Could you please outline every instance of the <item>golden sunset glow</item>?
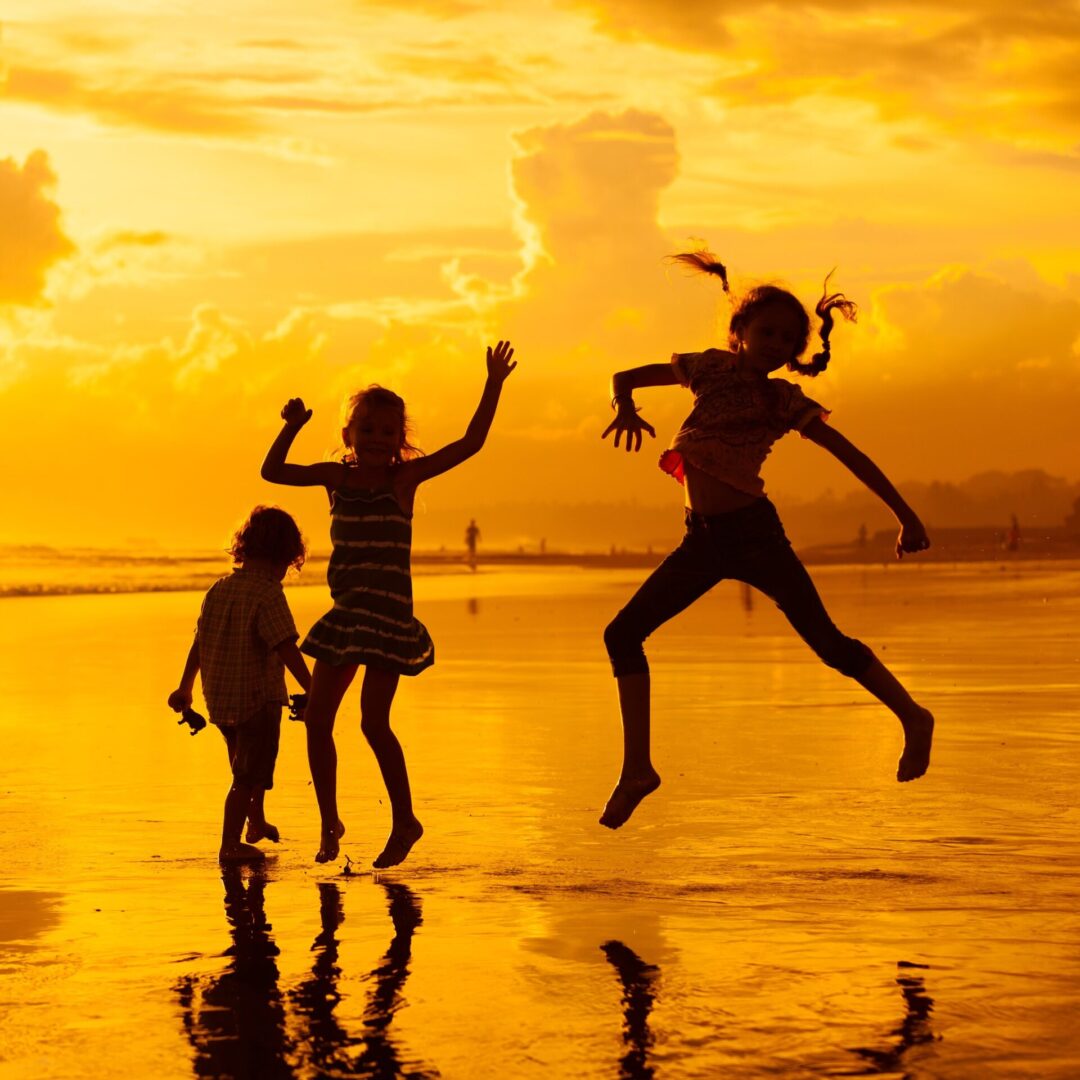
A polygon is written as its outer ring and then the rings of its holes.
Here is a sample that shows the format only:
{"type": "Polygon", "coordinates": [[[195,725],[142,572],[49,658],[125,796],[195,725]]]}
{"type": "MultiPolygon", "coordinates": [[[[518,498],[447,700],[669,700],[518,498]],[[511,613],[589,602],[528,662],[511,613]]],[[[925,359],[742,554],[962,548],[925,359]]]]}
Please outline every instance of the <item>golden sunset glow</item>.
{"type": "Polygon", "coordinates": [[[0,1076],[4,1080],[391,1077],[455,1080],[807,1080],[826,1076],[1070,1080],[1079,1077],[1080,708],[1080,0],[14,0],[0,9],[0,868],[0,1076]],[[797,306],[771,282],[836,318],[827,370],[806,379],[785,370],[806,329],[797,306]],[[747,298],[727,355],[731,305],[747,298]]]}
{"type": "MultiPolygon", "coordinates": [[[[461,0],[377,4],[340,0],[157,4],[37,0],[7,9],[0,108],[0,452],[8,463],[1,541],[65,543],[76,520],[82,544],[211,545],[252,502],[281,499],[256,473],[286,397],[302,395],[316,412],[294,455],[316,461],[334,448],[341,398],[371,381],[392,385],[409,403],[424,448],[460,435],[483,384],[483,344],[509,336],[520,359],[481,457],[425,490],[416,535],[420,548],[456,541],[471,512],[483,512],[491,540],[588,539],[568,526],[575,506],[632,501],[669,507],[679,496],[646,456],[615,456],[601,440],[611,371],[721,341],[726,307],[714,283],[684,278],[662,259],[701,237],[730,265],[735,285],[779,279],[812,303],[825,273],[861,306],[860,322],[837,331],[833,365],[812,387],[839,429],[876,457],[896,480],[960,480],[982,470],[1036,468],[1077,480],[1075,422],[1080,403],[1080,285],[1077,278],[1080,15],[1075,4],[820,2],[808,5],[586,0],[482,4],[461,0]]],[[[779,499],[850,490],[854,481],[815,449],[790,438],[771,458],[765,480],[779,499]]],[[[666,390],[639,397],[664,446],[689,406],[685,396],[666,390]]],[[[323,537],[325,507],[310,493],[292,493],[292,506],[313,538],[323,537]]]]}

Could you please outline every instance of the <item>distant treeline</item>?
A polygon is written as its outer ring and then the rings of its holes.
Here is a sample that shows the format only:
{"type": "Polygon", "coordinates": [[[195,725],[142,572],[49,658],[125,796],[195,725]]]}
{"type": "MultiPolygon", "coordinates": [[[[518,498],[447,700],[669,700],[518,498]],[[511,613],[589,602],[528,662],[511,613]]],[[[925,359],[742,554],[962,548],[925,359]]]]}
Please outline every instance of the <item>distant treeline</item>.
{"type": "MultiPolygon", "coordinates": [[[[520,502],[417,513],[417,548],[461,547],[467,520],[475,517],[481,529],[480,548],[538,553],[541,543],[546,551],[664,551],[677,542],[682,530],[679,508],[670,502],[655,505],[634,501],[567,504],[520,502]]],[[[1080,485],[1035,468],[1012,473],[984,472],[958,483],[902,481],[898,486],[929,527],[1007,529],[1014,513],[1024,533],[1037,528],[1064,528],[1080,534],[1080,485]]],[[[791,540],[797,547],[854,542],[864,526],[868,535],[893,527],[890,513],[874,496],[862,488],[845,495],[828,494],[801,503],[781,493],[774,496],[791,540]]]]}

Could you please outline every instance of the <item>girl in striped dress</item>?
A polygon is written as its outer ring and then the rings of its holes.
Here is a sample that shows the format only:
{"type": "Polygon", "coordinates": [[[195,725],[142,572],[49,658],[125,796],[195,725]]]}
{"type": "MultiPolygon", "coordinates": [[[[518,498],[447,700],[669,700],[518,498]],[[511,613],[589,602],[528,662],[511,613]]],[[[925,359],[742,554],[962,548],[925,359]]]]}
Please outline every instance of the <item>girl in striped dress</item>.
{"type": "Polygon", "coordinates": [[[390,726],[390,708],[401,675],[414,676],[434,662],[434,648],[426,628],[413,616],[410,565],[412,508],[419,484],[462,463],[482,448],[494,417],[503,383],[516,364],[509,341],[487,349],[487,380],[479,405],[463,437],[425,457],[410,443],[409,422],[402,399],[384,387],[372,386],[350,398],[342,438],[347,453],[342,461],[299,466],[285,461],[294,438],[313,413],[300,399],[291,399],[282,410],[284,426],[267,453],[260,475],[271,482],[296,486],[324,486],[330,499],[332,554],[327,571],[334,607],[313,625],[300,650],[316,660],[305,718],[309,762],[323,827],[316,862],[336,860],[344,828],[337,813],[334,726],[337,710],[360,665],[366,668],[360,696],[362,731],[374,752],[393,808],[389,839],[372,865],[380,869],[401,863],[424,831],[413,810],[408,775],[402,749],[390,726]]]}

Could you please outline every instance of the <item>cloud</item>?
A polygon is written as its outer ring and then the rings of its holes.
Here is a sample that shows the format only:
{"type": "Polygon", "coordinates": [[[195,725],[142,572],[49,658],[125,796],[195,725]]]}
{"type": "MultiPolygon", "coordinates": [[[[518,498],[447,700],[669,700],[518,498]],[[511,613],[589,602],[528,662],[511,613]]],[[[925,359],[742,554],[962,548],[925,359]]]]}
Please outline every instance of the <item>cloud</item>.
{"type": "Polygon", "coordinates": [[[152,75],[119,71],[93,76],[53,68],[18,65],[9,69],[5,89],[7,99],[70,115],[89,116],[107,126],[137,128],[170,135],[239,140],[256,140],[258,147],[285,156],[313,158],[299,139],[269,139],[274,114],[360,115],[422,109],[498,106],[533,103],[534,98],[518,91],[512,71],[485,58],[453,58],[435,63],[420,53],[393,57],[389,66],[413,76],[424,75],[426,80],[387,95],[385,80],[365,91],[327,92],[323,81],[310,72],[205,71],[196,73],[156,72],[152,75]],[[485,84],[505,89],[462,93],[461,87],[485,84]],[[440,83],[452,83],[457,89],[452,93],[430,91],[440,83]],[[278,93],[257,92],[255,88],[268,83],[281,87],[278,93]]]}
{"type": "Polygon", "coordinates": [[[1013,397],[1009,388],[1057,393],[1067,385],[1080,386],[1080,360],[1074,347],[1080,338],[1080,301],[1066,290],[1045,284],[1022,265],[1012,268],[1011,278],[967,267],[946,267],[921,283],[881,287],[873,297],[873,325],[876,337],[883,343],[878,352],[879,371],[894,378],[914,361],[919,382],[932,385],[944,380],[954,384],[995,384],[1007,405],[1013,397]]]}
{"type": "MultiPolygon", "coordinates": [[[[648,111],[603,112],[518,132],[509,168],[517,231],[466,229],[404,235],[337,235],[197,254],[165,230],[113,232],[86,243],[85,263],[99,274],[97,287],[52,316],[51,333],[9,348],[0,370],[5,410],[21,421],[0,434],[0,454],[14,456],[23,445],[84,446],[127,460],[145,458],[151,502],[129,507],[121,491],[96,508],[97,491],[80,492],[72,508],[89,526],[144,533],[137,520],[174,521],[178,492],[198,499],[190,534],[270,493],[258,488],[257,467],[285,398],[302,395],[317,412],[295,460],[317,460],[334,445],[341,398],[375,380],[398,389],[416,416],[420,444],[431,450],[462,434],[484,384],[484,343],[510,338],[521,364],[507,385],[491,436],[481,458],[425,489],[422,516],[521,496],[523,475],[533,501],[636,500],[671,503],[677,530],[679,490],[654,467],[656,454],[689,410],[689,395],[675,387],[643,390],[638,401],[660,435],[640,456],[616,455],[598,436],[610,419],[607,390],[611,373],[721,341],[726,305],[714,280],[689,278],[663,261],[687,236],[661,226],[662,203],[680,168],[675,131],[665,117],[648,111]]],[[[984,226],[965,232],[826,217],[818,223],[759,231],[706,221],[694,227],[733,268],[736,289],[755,276],[787,275],[805,301],[816,299],[822,273],[839,260],[838,285],[863,303],[860,323],[838,328],[830,371],[805,389],[833,409],[835,422],[899,481],[911,475],[955,479],[981,470],[1035,465],[1074,474],[1080,303],[1076,290],[1048,285],[1026,263],[979,265],[984,226]]],[[[852,477],[814,448],[792,437],[771,457],[766,480],[777,493],[853,487],[852,477]]],[[[57,456],[26,463],[24,508],[32,508],[57,456]]],[[[312,517],[308,530],[323,536],[322,517],[312,517]]]]}
{"type": "Polygon", "coordinates": [[[8,73],[5,95],[9,100],[30,103],[61,112],[92,116],[109,125],[134,126],[175,134],[193,134],[223,136],[251,135],[262,130],[262,124],[237,109],[235,102],[223,96],[209,94],[191,85],[168,84],[159,79],[128,78],[125,85],[99,82],[62,70],[22,65],[12,67],[8,73]]]}
{"type": "Polygon", "coordinates": [[[1075,477],[1075,417],[1080,411],[1080,297],[1044,281],[1025,263],[1017,261],[992,270],[966,266],[946,267],[922,281],[882,286],[863,307],[858,327],[850,328],[834,350],[834,362],[827,373],[805,389],[835,410],[831,421],[899,480],[910,478],[956,480],[987,469],[1012,470],[1037,466],[1075,477]]]}
{"type": "Polygon", "coordinates": [[[360,0],[357,6],[361,11],[366,11],[373,7],[382,7],[391,9],[396,12],[402,11],[419,13],[442,19],[451,19],[484,11],[487,5],[479,0],[472,2],[468,0],[360,0]]]}
{"type": "Polygon", "coordinates": [[[621,114],[593,113],[577,122],[530,129],[514,135],[517,152],[510,165],[524,265],[512,295],[496,310],[499,320],[512,322],[521,336],[537,336],[556,356],[563,352],[563,362],[580,366],[582,347],[594,353],[614,352],[634,338],[641,341],[643,325],[668,315],[655,290],[671,245],[658,225],[659,197],[679,171],[674,129],[657,114],[629,110],[621,114]]]}
{"type": "Polygon", "coordinates": [[[1037,145],[1075,154],[1080,131],[1080,112],[1075,107],[1080,85],[1080,11],[1071,0],[1054,0],[1029,9],[999,0],[916,0],[902,4],[871,0],[818,0],[814,4],[780,5],[751,0],[692,0],[674,5],[660,0],[565,0],[563,6],[590,12],[598,30],[615,38],[650,41],[672,48],[722,58],[728,71],[705,87],[707,93],[736,108],[783,104],[830,96],[870,102],[886,119],[916,118],[955,133],[977,133],[990,140],[1037,145]]]}
{"type": "Polygon", "coordinates": [[[22,166],[11,157],[0,161],[0,304],[31,306],[43,303],[47,275],[50,268],[74,252],[75,246],[62,229],[60,207],[49,197],[57,181],[45,151],[38,150],[30,154],[22,166]]]}
{"type": "Polygon", "coordinates": [[[493,84],[500,86],[515,86],[521,83],[520,73],[492,53],[475,53],[459,40],[433,43],[417,49],[384,55],[381,62],[388,68],[431,81],[456,83],[468,85],[493,84]]]}

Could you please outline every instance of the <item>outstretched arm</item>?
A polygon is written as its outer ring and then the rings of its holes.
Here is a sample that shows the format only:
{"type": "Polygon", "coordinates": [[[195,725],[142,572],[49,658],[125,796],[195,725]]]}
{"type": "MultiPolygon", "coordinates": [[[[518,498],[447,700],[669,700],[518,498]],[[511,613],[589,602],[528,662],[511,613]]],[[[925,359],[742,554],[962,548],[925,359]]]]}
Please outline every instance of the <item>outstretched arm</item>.
{"type": "Polygon", "coordinates": [[[517,365],[516,361],[511,362],[514,351],[509,341],[499,341],[494,350],[489,346],[486,353],[487,379],[480,401],[463,437],[424,457],[415,459],[406,463],[408,474],[414,486],[425,480],[449,470],[477,453],[483,446],[494,418],[504,382],[517,365]]]}
{"type": "Polygon", "coordinates": [[[922,522],[883,473],[872,460],[820,417],[815,417],[802,431],[803,435],[832,454],[889,507],[896,517],[901,527],[896,546],[896,555],[899,560],[905,552],[913,553],[928,549],[930,543],[922,522]]]}
{"type": "Polygon", "coordinates": [[[337,463],[327,462],[304,466],[287,463],[287,455],[297,434],[312,416],[312,410],[306,408],[301,398],[289,400],[280,412],[285,423],[267,453],[260,471],[261,477],[273,483],[295,486],[333,485],[340,467],[337,463]]]}
{"type": "Polygon", "coordinates": [[[675,385],[678,381],[671,364],[651,364],[618,372],[613,375],[611,382],[611,403],[616,412],[616,417],[600,436],[605,439],[610,432],[615,431],[614,446],[618,448],[621,435],[626,434],[625,448],[627,452],[640,450],[642,442],[642,430],[655,439],[655,429],[639,415],[632,396],[634,390],[643,387],[675,385]]]}

